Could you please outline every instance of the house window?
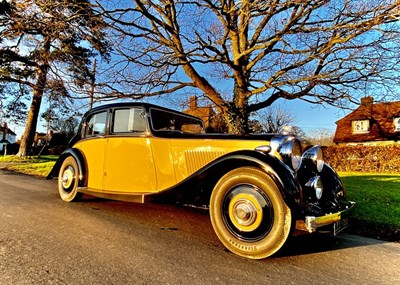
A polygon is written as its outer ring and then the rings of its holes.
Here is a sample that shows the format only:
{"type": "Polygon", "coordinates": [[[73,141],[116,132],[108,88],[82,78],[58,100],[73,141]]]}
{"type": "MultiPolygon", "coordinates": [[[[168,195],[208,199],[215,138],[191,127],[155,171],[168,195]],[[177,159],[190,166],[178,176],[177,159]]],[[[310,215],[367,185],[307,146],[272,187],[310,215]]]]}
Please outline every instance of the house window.
{"type": "Polygon", "coordinates": [[[368,133],[370,129],[370,127],[369,120],[359,120],[357,121],[353,121],[352,124],[353,133],[357,134],[358,133],[368,133]]]}
{"type": "Polygon", "coordinates": [[[400,117],[396,118],[394,120],[394,131],[396,132],[400,132],[400,117]]]}

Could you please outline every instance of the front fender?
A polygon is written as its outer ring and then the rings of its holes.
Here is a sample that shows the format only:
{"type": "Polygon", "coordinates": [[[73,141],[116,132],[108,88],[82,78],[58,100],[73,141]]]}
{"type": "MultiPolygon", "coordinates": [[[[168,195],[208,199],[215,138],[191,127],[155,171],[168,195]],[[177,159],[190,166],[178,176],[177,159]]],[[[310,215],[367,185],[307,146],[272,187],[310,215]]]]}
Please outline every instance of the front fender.
{"type": "Polygon", "coordinates": [[[239,167],[250,166],[256,167],[261,169],[269,175],[270,175],[278,187],[285,201],[289,207],[297,213],[300,213],[302,196],[301,189],[294,172],[281,161],[274,156],[256,151],[246,150],[242,150],[227,154],[218,158],[197,171],[176,186],[164,192],[160,193],[163,199],[173,191],[178,200],[203,205],[208,205],[212,190],[218,181],[223,175],[232,170],[239,167]]]}
{"type": "Polygon", "coordinates": [[[51,179],[58,176],[61,166],[63,162],[67,157],[72,156],[76,161],[78,166],[79,172],[79,182],[78,186],[83,187],[87,186],[87,173],[86,160],[84,156],[81,151],[75,148],[68,148],[62,153],[58,159],[50,172],[46,178],[47,179],[51,179]]]}

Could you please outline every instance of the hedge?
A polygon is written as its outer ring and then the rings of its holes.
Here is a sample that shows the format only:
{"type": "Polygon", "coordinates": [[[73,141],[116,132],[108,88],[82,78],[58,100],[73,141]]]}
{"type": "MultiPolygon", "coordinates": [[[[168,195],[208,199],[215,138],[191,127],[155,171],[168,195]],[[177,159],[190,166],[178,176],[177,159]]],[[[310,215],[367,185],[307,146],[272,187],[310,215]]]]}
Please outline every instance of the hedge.
{"type": "Polygon", "coordinates": [[[356,172],[393,173],[400,173],[400,145],[392,145],[390,146],[329,146],[323,148],[325,160],[328,163],[337,171],[356,172]]]}

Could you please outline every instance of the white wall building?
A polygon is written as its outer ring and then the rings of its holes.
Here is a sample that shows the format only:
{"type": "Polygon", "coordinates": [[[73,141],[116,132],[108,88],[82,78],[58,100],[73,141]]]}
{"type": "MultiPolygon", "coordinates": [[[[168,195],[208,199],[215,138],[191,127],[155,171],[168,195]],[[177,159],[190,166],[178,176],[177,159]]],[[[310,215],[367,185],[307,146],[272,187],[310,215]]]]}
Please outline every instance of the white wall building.
{"type": "Polygon", "coordinates": [[[0,124],[0,151],[3,151],[6,144],[12,144],[16,142],[16,135],[12,130],[8,128],[8,127],[6,123],[2,126],[0,124]]]}

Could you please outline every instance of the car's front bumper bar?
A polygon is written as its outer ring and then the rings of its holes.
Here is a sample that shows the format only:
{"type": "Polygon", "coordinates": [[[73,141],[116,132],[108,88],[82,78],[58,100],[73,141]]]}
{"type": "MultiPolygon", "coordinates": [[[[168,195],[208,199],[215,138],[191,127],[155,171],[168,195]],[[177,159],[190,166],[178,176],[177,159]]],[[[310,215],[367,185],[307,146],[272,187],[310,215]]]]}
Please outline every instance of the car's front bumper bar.
{"type": "Polygon", "coordinates": [[[305,216],[305,217],[304,221],[301,220],[296,222],[296,229],[311,232],[309,233],[315,232],[318,228],[334,224],[344,220],[345,218],[346,220],[354,208],[355,204],[355,202],[348,202],[346,205],[344,210],[338,212],[316,217],[317,216],[305,216]]]}

